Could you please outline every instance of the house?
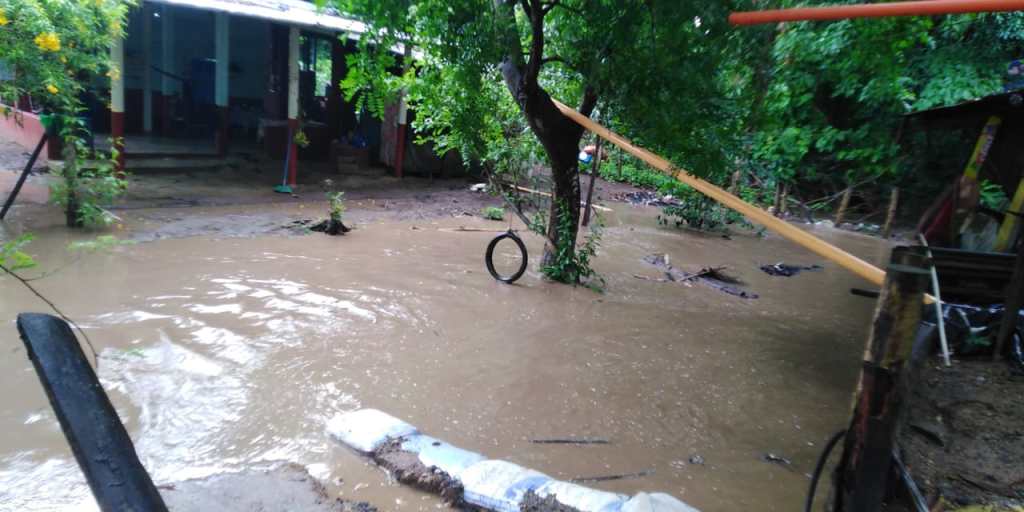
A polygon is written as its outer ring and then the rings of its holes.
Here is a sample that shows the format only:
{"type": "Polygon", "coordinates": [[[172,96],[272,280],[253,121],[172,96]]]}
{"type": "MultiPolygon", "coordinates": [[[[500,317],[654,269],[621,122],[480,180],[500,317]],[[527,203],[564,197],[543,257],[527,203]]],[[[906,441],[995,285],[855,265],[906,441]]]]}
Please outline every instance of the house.
{"type": "MultiPolygon", "coordinates": [[[[123,168],[125,157],[155,155],[223,157],[236,148],[256,149],[275,159],[288,159],[289,182],[295,184],[297,158],[327,159],[333,141],[353,136],[379,160],[393,169],[409,168],[402,160],[411,139],[405,132],[405,105],[393,105],[383,123],[367,115],[360,116],[337,88],[346,71],[346,56],[356,51],[355,42],[366,30],[366,26],[329,8],[319,9],[312,3],[297,0],[144,0],[128,17],[126,37],[112,45],[111,59],[116,71],[109,81],[98,81],[87,101],[87,118],[99,147],[111,141],[122,142],[119,163],[123,168]],[[310,142],[302,149],[295,144],[297,132],[310,142]]],[[[28,111],[13,120],[0,121],[0,134],[31,148],[43,132],[37,118],[28,111]]],[[[51,158],[59,158],[58,142],[47,149],[51,158]]],[[[405,47],[390,49],[408,58],[405,47]]]]}

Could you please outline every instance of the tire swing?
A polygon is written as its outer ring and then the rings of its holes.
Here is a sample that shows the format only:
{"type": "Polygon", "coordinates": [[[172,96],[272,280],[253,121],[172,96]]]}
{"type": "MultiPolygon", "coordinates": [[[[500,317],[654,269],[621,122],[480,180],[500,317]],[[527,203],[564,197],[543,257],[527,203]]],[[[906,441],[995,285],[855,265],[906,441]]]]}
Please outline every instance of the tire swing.
{"type": "Polygon", "coordinates": [[[519,279],[525,272],[528,262],[528,254],[527,249],[523,241],[511,229],[506,232],[499,235],[490,242],[486,250],[485,261],[488,271],[493,278],[499,281],[510,284],[519,279]],[[494,252],[499,243],[505,239],[510,239],[515,243],[519,250],[521,257],[521,261],[519,267],[513,274],[506,276],[501,275],[495,268],[493,260],[494,252]]]}

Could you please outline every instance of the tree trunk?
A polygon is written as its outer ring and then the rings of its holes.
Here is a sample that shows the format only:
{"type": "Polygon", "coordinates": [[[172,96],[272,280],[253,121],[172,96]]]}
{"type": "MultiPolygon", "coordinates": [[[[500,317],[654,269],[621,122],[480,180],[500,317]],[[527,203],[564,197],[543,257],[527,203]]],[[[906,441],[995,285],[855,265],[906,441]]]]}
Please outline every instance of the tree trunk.
{"type": "Polygon", "coordinates": [[[834,226],[839,227],[844,222],[844,218],[852,195],[852,187],[847,187],[844,192],[838,209],[835,216],[834,226]]]}
{"type": "Polygon", "coordinates": [[[891,193],[889,206],[882,234],[883,238],[888,239],[891,235],[894,221],[898,206],[899,196],[899,187],[894,187],[891,193]]]}
{"type": "MultiPolygon", "coordinates": [[[[554,185],[547,232],[548,238],[541,262],[542,266],[551,263],[558,246],[568,246],[574,249],[580,217],[580,194],[577,158],[579,143],[584,131],[581,126],[563,115],[554,104],[550,96],[539,84],[538,77],[543,62],[544,44],[544,17],[547,11],[537,2],[524,3],[524,11],[529,21],[531,33],[528,62],[523,54],[523,46],[519,36],[515,14],[516,2],[508,0],[494,0],[495,17],[507,54],[500,67],[505,84],[513,98],[519,106],[532,131],[543,147],[550,163],[554,185]],[[558,228],[560,221],[572,225],[564,241],[558,228]],[[566,214],[569,219],[560,219],[566,214]]],[[[585,87],[580,112],[588,117],[596,105],[597,98],[593,88],[585,87]]]]}

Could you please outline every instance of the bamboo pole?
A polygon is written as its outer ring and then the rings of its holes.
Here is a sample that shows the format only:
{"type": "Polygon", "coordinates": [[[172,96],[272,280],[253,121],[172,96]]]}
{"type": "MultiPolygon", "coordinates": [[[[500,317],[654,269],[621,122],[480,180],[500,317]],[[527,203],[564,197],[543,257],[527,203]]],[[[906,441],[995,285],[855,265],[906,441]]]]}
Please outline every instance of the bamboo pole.
{"type": "Polygon", "coordinates": [[[871,264],[820,239],[801,229],[773,216],[761,209],[746,202],[725,190],[675,167],[665,159],[633,144],[628,140],[558,101],[552,100],[562,113],[582,126],[640,159],[655,168],[690,186],[698,191],[786,238],[847,269],[859,276],[879,286],[884,282],[885,272],[871,264]]]}
{"type": "Polygon", "coordinates": [[[1024,10],[1024,0],[921,0],[915,1],[795,8],[731,13],[728,20],[735,25],[748,25],[794,21],[834,20],[853,18],[902,16],[929,16],[951,14],[1024,10]]]}
{"type": "Polygon", "coordinates": [[[894,187],[891,193],[887,214],[882,234],[883,238],[887,239],[891,236],[892,228],[897,210],[899,197],[899,187],[894,187]]]}
{"type": "Polygon", "coordinates": [[[834,222],[834,227],[839,227],[843,223],[852,195],[852,187],[847,186],[843,193],[840,204],[836,212],[834,222]]]}
{"type": "Polygon", "coordinates": [[[877,305],[871,330],[866,345],[863,364],[855,400],[853,414],[845,438],[842,458],[834,473],[836,486],[834,510],[838,512],[852,512],[881,510],[892,461],[892,455],[908,387],[901,384],[921,317],[921,303],[928,276],[923,267],[926,260],[919,247],[898,247],[893,249],[890,263],[877,305]]]}
{"type": "MultiPolygon", "coordinates": [[[[513,185],[513,189],[514,188],[520,191],[525,192],[530,194],[539,195],[550,198],[551,194],[547,192],[540,191],[533,189],[516,185],[513,185]]],[[[595,204],[590,206],[599,211],[609,212],[613,212],[614,210],[610,208],[595,204]]],[[[581,202],[581,207],[584,206],[581,202]]]]}

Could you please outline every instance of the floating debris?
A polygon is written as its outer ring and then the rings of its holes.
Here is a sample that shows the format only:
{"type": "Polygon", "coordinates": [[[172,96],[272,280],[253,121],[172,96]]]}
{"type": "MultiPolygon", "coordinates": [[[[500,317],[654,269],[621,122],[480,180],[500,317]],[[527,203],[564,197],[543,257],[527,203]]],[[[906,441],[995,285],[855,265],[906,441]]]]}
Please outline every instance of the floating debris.
{"type": "Polygon", "coordinates": [[[820,265],[815,264],[808,266],[791,265],[780,262],[772,265],[763,265],[758,268],[768,274],[774,276],[791,277],[803,271],[815,271],[824,268],[820,265]]]}
{"type": "Polygon", "coordinates": [[[684,284],[690,281],[698,281],[728,294],[747,299],[755,299],[759,296],[754,293],[739,289],[732,285],[742,285],[742,281],[723,272],[727,267],[722,266],[716,267],[706,267],[695,273],[686,272],[674,267],[670,263],[669,254],[656,254],[643,257],[644,261],[664,271],[666,278],[671,281],[684,284]]]}

